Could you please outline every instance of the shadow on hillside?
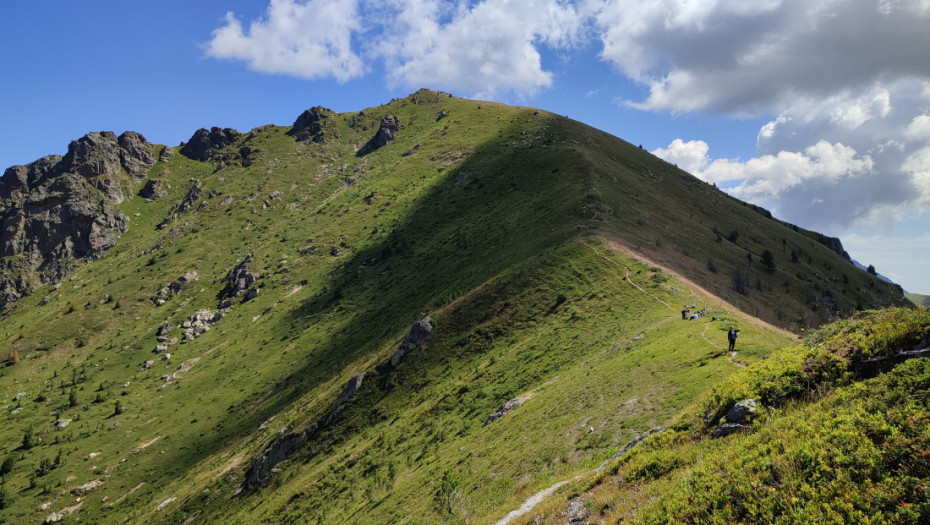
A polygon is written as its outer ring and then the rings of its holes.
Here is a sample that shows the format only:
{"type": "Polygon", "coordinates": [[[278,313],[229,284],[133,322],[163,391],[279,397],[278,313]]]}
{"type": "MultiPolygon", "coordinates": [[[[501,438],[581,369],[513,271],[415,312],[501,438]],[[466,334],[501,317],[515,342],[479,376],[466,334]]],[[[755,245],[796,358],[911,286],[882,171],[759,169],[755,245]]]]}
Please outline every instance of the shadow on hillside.
{"type": "MultiPolygon", "coordinates": [[[[302,333],[324,316],[335,315],[350,317],[346,325],[310,354],[304,365],[272,386],[277,394],[243,415],[236,427],[253,430],[262,420],[286,408],[310,389],[343,373],[347,377],[365,371],[344,369],[370,352],[381,352],[376,361],[388,359],[411,325],[422,316],[451,302],[509,267],[547,251],[583,231],[587,220],[581,212],[589,182],[584,165],[566,147],[542,146],[554,136],[566,137],[558,120],[540,116],[549,122],[543,137],[534,146],[508,147],[494,141],[480,146],[465,160],[442,171],[441,178],[406,217],[366,249],[350,253],[334,273],[323,292],[300,306],[289,319],[283,319],[271,333],[302,333]]],[[[504,137],[521,136],[519,127],[502,132],[504,137]]],[[[314,409],[325,411],[334,399],[314,409]]],[[[367,206],[362,200],[350,205],[367,206]]]]}

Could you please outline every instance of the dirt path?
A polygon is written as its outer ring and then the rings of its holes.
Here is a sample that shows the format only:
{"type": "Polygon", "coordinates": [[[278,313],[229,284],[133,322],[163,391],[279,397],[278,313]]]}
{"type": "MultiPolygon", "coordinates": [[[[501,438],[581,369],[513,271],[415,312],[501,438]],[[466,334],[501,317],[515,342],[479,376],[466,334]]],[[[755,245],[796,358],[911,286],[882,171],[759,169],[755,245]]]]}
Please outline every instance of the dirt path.
{"type": "Polygon", "coordinates": [[[685,277],[678,272],[655,262],[635,250],[618,239],[606,237],[608,236],[601,234],[597,236],[613,250],[619,251],[633,258],[652,266],[660,268],[668,273],[673,275],[684,284],[693,288],[707,297],[711,297],[720,302],[720,309],[726,312],[732,311],[739,314],[740,322],[743,322],[765,327],[767,329],[793,339],[798,339],[798,334],[789,331],[771,324],[746,313],[708,291],[693,281],[685,277]]]}
{"type": "MultiPolygon", "coordinates": [[[[705,323],[701,336],[709,345],[719,350],[723,351],[723,348],[719,346],[706,337],[706,332],[710,325],[710,323],[705,323]]],[[[734,365],[741,368],[745,368],[746,364],[739,362],[734,359],[738,352],[732,351],[734,352],[728,352],[728,361],[734,365]]]]}
{"type": "Polygon", "coordinates": [[[534,494],[524,501],[522,505],[517,509],[510,512],[503,518],[497,521],[494,525],[507,525],[513,520],[529,512],[538,504],[551,495],[562,486],[578,479],[585,475],[590,474],[594,470],[581,474],[569,479],[558,482],[553,485],[534,494]]]}
{"type": "Polygon", "coordinates": [[[675,310],[676,309],[655,295],[650,293],[645,289],[630,279],[630,269],[627,267],[615,261],[600,253],[595,247],[583,242],[583,244],[593,250],[597,256],[617,266],[625,269],[627,282],[628,282],[642,293],[651,297],[657,301],[663,304],[671,310],[675,310]]]}

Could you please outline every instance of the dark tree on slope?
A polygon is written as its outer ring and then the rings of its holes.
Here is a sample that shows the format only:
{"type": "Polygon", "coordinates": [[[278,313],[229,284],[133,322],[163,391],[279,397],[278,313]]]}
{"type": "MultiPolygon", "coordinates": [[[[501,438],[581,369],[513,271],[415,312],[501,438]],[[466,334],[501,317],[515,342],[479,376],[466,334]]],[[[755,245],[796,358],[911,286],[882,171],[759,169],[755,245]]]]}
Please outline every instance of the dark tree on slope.
{"type": "Polygon", "coordinates": [[[776,267],[773,254],[769,250],[765,250],[762,254],[761,261],[767,273],[774,273],[776,267]]]}
{"type": "Polygon", "coordinates": [[[749,289],[749,272],[748,267],[736,267],[733,272],[733,290],[742,295],[748,295],[749,289]]]}

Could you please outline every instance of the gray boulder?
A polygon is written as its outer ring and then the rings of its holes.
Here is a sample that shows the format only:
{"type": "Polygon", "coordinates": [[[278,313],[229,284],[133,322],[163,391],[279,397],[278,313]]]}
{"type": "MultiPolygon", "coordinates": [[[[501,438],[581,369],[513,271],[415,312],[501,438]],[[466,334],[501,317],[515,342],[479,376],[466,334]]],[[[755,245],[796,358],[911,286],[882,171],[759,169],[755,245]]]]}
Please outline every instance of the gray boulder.
{"type": "Polygon", "coordinates": [[[175,155],[175,150],[171,147],[164,147],[160,153],[159,158],[159,162],[167,162],[173,159],[175,155]]]}
{"type": "Polygon", "coordinates": [[[336,407],[341,407],[356,394],[361,385],[366,374],[363,372],[352,377],[338,397],[335,404],[336,407]]]}
{"type": "Polygon", "coordinates": [[[409,334],[403,341],[392,356],[390,362],[393,367],[398,366],[405,355],[410,351],[425,343],[430,335],[433,329],[430,316],[427,315],[415,323],[412,327],[409,334]]]}
{"type": "Polygon", "coordinates": [[[277,441],[255,460],[250,469],[246,473],[244,485],[245,489],[255,489],[266,485],[276,465],[290,457],[306,443],[306,433],[300,432],[285,435],[277,441]]]}
{"type": "Polygon", "coordinates": [[[742,430],[748,428],[758,408],[757,402],[753,399],[746,399],[737,403],[729,410],[724,418],[725,422],[719,425],[715,429],[710,438],[717,438],[726,436],[742,430]]]}
{"type": "Polygon", "coordinates": [[[202,189],[199,180],[193,180],[191,187],[177,206],[175,212],[179,214],[188,210],[194,206],[200,199],[202,195],[202,189]]]}
{"type": "Polygon", "coordinates": [[[197,311],[189,317],[182,325],[182,335],[185,340],[191,340],[197,338],[205,332],[209,330],[211,325],[217,323],[226,313],[223,309],[217,312],[207,309],[203,309],[197,311]]]}

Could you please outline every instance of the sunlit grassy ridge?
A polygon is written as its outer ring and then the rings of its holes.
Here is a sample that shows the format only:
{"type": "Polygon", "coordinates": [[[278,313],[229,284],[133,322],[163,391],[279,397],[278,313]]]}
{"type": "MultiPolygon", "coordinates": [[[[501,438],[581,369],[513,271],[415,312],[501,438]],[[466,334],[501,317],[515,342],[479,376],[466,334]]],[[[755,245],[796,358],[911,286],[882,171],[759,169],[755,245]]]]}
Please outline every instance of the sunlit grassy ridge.
{"type": "Polygon", "coordinates": [[[12,523],[41,521],[52,512],[66,513],[64,520],[101,523],[206,522],[493,522],[541,487],[594,468],[639,433],[667,421],[711,385],[791,341],[791,335],[750,318],[731,304],[786,327],[812,324],[863,305],[893,304],[901,298],[896,289],[857,269],[803,232],[772,220],[626,142],[544,111],[471,101],[425,90],[383,106],[329,118],[325,143],[296,142],[282,126],[257,127],[228,149],[231,163],[196,162],[178,154],[153,168],[148,178],[168,181],[168,194],[150,203],[138,197],[120,204],[131,225],[114,248],[56,284],[18,302],[0,322],[0,353],[17,359],[0,377],[2,458],[10,460],[3,476],[3,518],[12,523]],[[367,371],[361,390],[332,426],[283,464],[265,489],[238,492],[249,465],[283,433],[302,428],[324,416],[351,376],[367,371]],[[200,308],[217,309],[226,274],[250,253],[259,296],[241,302],[201,337],[169,347],[170,360],[151,353],[163,321],[177,326],[200,308]],[[412,323],[429,313],[436,324],[430,341],[392,371],[375,368],[393,353],[412,323]],[[680,320],[679,308],[693,302],[742,329],[737,358],[724,353],[726,323],[680,320]],[[386,113],[400,117],[402,127],[393,143],[358,157],[386,113]],[[195,181],[202,185],[204,202],[158,229],[195,181]],[[150,300],[159,289],[192,270],[200,276],[160,307],[150,300]],[[524,404],[483,428],[488,413],[519,395],[524,404]],[[248,168],[235,160],[242,145],[257,150],[248,168]],[[759,266],[764,249],[775,253],[772,272],[759,266]],[[734,274],[747,280],[734,291],[734,274]]]}
{"type": "MultiPolygon", "coordinates": [[[[930,359],[914,358],[868,380],[875,371],[862,367],[868,359],[926,347],[930,326],[930,312],[925,308],[918,310],[891,310],[867,313],[828,326],[809,337],[803,345],[773,352],[772,358],[731,376],[675,419],[670,430],[649,440],[616,462],[603,474],[580,483],[581,499],[594,522],[675,523],[925,523],[930,517],[930,465],[926,457],[930,439],[926,424],[930,418],[930,359]],[[721,414],[740,399],[759,399],[764,407],[748,432],[718,439],[708,439],[721,414]]],[[[571,489],[538,510],[542,522],[557,521],[571,489]]]]}

